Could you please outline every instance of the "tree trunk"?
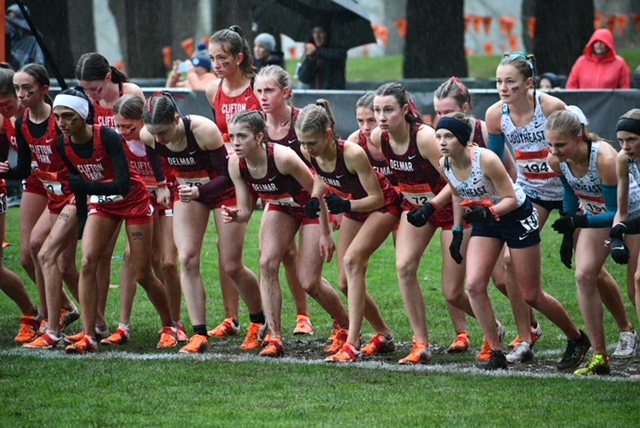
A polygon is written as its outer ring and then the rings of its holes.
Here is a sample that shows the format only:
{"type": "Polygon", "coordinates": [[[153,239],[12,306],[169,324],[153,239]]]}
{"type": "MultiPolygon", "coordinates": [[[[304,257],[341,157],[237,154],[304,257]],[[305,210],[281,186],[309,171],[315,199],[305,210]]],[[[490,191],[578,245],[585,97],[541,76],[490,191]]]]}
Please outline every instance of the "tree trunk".
{"type": "Polygon", "coordinates": [[[227,28],[233,25],[237,25],[241,27],[249,43],[252,43],[252,20],[251,13],[253,2],[252,0],[237,0],[233,1],[223,0],[218,0],[214,2],[214,26],[212,34],[221,29],[227,28]]]}
{"type": "MultiPolygon", "coordinates": [[[[93,20],[93,3],[85,1],[79,2],[71,0],[49,0],[45,2],[29,2],[28,6],[31,12],[32,19],[36,27],[41,34],[44,42],[55,64],[61,75],[68,79],[73,79],[77,59],[83,52],[95,51],[95,34],[93,20]],[[76,25],[81,21],[82,25],[76,25]],[[74,22],[73,26],[70,21],[74,22]]],[[[48,69],[52,74],[51,60],[47,58],[48,69]]]]}
{"type": "Polygon", "coordinates": [[[460,77],[467,77],[468,73],[464,44],[464,0],[408,0],[406,9],[407,27],[403,72],[404,78],[447,78],[453,75],[460,77]]]}
{"type": "Polygon", "coordinates": [[[586,44],[594,31],[594,6],[593,1],[577,0],[566,0],[562,1],[550,0],[537,0],[536,5],[536,34],[534,52],[536,59],[536,74],[540,75],[545,72],[551,72],[562,75],[568,75],[574,63],[582,53],[586,44]]]}
{"type": "Polygon", "coordinates": [[[120,42],[123,52],[123,56],[126,66],[127,75],[139,78],[155,78],[165,75],[167,71],[163,62],[162,47],[173,44],[171,6],[171,0],[138,0],[134,1],[110,0],[109,5],[114,14],[119,28],[120,42]]]}

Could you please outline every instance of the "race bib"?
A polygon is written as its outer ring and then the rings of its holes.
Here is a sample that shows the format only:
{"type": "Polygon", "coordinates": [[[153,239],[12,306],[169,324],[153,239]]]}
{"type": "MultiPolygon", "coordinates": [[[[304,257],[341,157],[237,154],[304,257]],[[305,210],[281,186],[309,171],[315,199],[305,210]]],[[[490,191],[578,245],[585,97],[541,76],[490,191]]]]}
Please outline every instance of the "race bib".
{"type": "Polygon", "coordinates": [[[279,196],[277,195],[273,197],[274,198],[268,197],[263,198],[265,199],[270,203],[276,205],[287,207],[300,207],[300,205],[299,204],[295,202],[294,198],[288,195],[281,195],[279,196]]]}
{"type": "Polygon", "coordinates": [[[107,204],[121,201],[125,198],[121,195],[91,195],[89,202],[92,204],[107,204]]]}
{"type": "Polygon", "coordinates": [[[555,172],[550,167],[547,162],[548,149],[544,149],[540,151],[532,152],[516,151],[516,162],[519,169],[527,179],[536,180],[540,180],[553,178],[557,176],[555,172]]]}
{"type": "Polygon", "coordinates": [[[196,186],[200,186],[210,182],[210,178],[207,171],[195,171],[193,172],[181,172],[180,175],[177,175],[177,180],[181,185],[185,185],[191,187],[196,186]]]}
{"type": "Polygon", "coordinates": [[[63,196],[64,194],[61,181],[60,183],[57,177],[57,173],[53,172],[46,172],[38,169],[34,171],[34,175],[42,182],[45,189],[48,194],[59,196],[63,196]]]}
{"type": "Polygon", "coordinates": [[[435,196],[429,184],[415,184],[417,185],[400,184],[400,190],[403,196],[408,202],[417,207],[419,207],[431,201],[435,196]]]}
{"type": "Polygon", "coordinates": [[[583,209],[595,215],[606,212],[607,211],[605,202],[604,197],[598,197],[588,196],[576,193],[576,196],[580,199],[583,209]]]}

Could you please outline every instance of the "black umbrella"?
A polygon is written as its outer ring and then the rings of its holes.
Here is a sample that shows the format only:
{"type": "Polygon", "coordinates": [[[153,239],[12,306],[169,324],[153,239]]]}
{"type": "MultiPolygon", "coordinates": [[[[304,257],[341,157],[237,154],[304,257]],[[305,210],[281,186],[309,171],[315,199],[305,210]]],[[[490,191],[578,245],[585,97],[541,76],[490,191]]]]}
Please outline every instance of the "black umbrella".
{"type": "Polygon", "coordinates": [[[257,27],[258,32],[270,32],[276,34],[282,33],[296,41],[305,42],[310,41],[313,27],[320,25],[328,29],[332,45],[348,49],[354,47],[370,43],[377,43],[366,10],[355,0],[257,0],[253,8],[253,19],[257,27]]]}

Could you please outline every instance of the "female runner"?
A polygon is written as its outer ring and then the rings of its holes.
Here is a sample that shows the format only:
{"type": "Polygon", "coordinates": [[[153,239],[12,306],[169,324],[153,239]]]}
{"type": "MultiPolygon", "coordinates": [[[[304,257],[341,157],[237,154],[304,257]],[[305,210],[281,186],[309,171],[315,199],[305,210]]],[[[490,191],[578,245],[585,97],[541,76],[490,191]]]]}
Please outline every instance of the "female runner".
{"type": "MultiPolygon", "coordinates": [[[[269,65],[261,69],[255,79],[254,91],[259,100],[265,119],[269,139],[273,142],[293,149],[303,161],[307,162],[301,151],[301,147],[296,135],[294,127],[301,109],[293,106],[293,92],[290,75],[281,66],[269,65]]],[[[308,311],[307,300],[307,295],[304,291],[297,274],[298,270],[297,263],[297,252],[295,242],[293,239],[290,246],[283,258],[288,285],[294,299],[297,311],[297,320],[294,334],[313,334],[313,328],[308,311]]],[[[331,285],[323,278],[326,285],[331,285]]],[[[333,323],[335,328],[337,323],[333,323]]]]}
{"type": "Polygon", "coordinates": [[[67,89],[55,97],[53,111],[57,124],[63,135],[57,139],[56,146],[69,170],[68,184],[79,201],[86,194],[89,203],[87,220],[83,232],[81,269],[79,283],[79,290],[84,334],[82,338],[66,347],[66,353],[84,353],[97,350],[96,332],[95,327],[98,309],[98,298],[96,290],[98,261],[116,232],[121,221],[126,220],[127,237],[131,250],[136,281],[142,284],[161,317],[163,326],[158,348],[177,346],[177,332],[170,314],[167,299],[162,286],[151,270],[151,257],[153,209],[143,182],[135,172],[131,172],[127,162],[120,136],[109,128],[92,124],[92,105],[85,93],[77,89],[67,89]]]}
{"type": "MultiPolygon", "coordinates": [[[[163,166],[171,194],[170,206],[167,208],[157,203],[157,193],[158,185],[152,167],[145,150],[145,145],[140,139],[140,132],[144,126],[143,114],[144,100],[137,95],[125,94],[115,104],[114,111],[117,128],[125,142],[124,149],[131,168],[136,171],[145,182],[154,207],[153,248],[159,250],[152,253],[151,260],[155,274],[163,284],[169,303],[172,319],[180,320],[182,294],[177,263],[177,252],[173,239],[173,201],[177,186],[176,178],[169,173],[167,164],[163,166]]],[[[119,345],[127,342],[130,337],[130,319],[136,288],[130,248],[128,244],[124,258],[120,289],[120,326],[109,338],[102,339],[102,344],[119,345]]],[[[181,322],[177,321],[178,342],[188,342],[188,337],[181,322]]]]}
{"type": "MultiPolygon", "coordinates": [[[[590,133],[586,127],[586,119],[580,110],[578,114],[568,109],[552,113],[547,120],[545,132],[550,151],[548,158],[549,167],[562,179],[564,187],[564,201],[563,210],[566,214],[554,222],[552,226],[557,232],[571,237],[576,229],[580,229],[576,242],[576,282],[578,290],[578,301],[585,325],[594,349],[593,357],[586,366],[575,371],[576,375],[608,374],[610,370],[609,359],[606,348],[602,292],[612,291],[599,289],[597,283],[598,275],[610,251],[602,244],[608,237],[617,208],[617,196],[616,153],[615,149],[596,135],[590,133]],[[584,215],[577,214],[580,202],[584,211],[584,215]]],[[[609,301],[615,301],[627,317],[620,290],[615,286],[615,292],[607,297],[609,301]]],[[[637,196],[640,190],[634,185],[633,191],[637,196]]]]}
{"type": "MultiPolygon", "coordinates": [[[[377,333],[372,342],[378,344],[374,339],[381,336],[385,341],[379,345],[389,351],[395,349],[391,330],[383,319],[377,306],[366,290],[366,269],[369,258],[384,241],[396,225],[400,214],[399,196],[387,179],[373,170],[363,149],[356,144],[339,140],[335,132],[335,121],[328,101],[320,99],[313,105],[308,105],[301,111],[295,126],[298,139],[303,147],[305,156],[317,173],[314,183],[312,198],[305,208],[307,216],[316,217],[319,209],[319,198],[324,196],[331,214],[344,213],[338,243],[339,288],[348,296],[349,326],[347,341],[339,352],[326,358],[326,362],[343,362],[356,361],[360,358],[361,332],[363,317],[367,318],[377,333]],[[330,192],[325,195],[326,187],[330,192]]],[[[428,359],[428,350],[424,349],[424,360],[428,359]]]]}
{"type": "MultiPolygon", "coordinates": [[[[371,133],[371,141],[380,147],[404,197],[402,203],[403,211],[396,239],[396,265],[400,290],[415,339],[415,345],[410,354],[401,361],[408,364],[418,364],[424,361],[429,342],[424,299],[418,278],[418,270],[423,253],[439,227],[443,229],[441,234],[442,256],[443,261],[442,284],[458,284],[447,288],[452,292],[444,295],[450,303],[469,314],[473,313],[465,294],[459,291],[464,290],[464,265],[459,266],[446,249],[454,239],[462,244],[464,253],[468,239],[462,241],[462,233],[454,235],[451,230],[453,223],[453,215],[450,203],[452,193],[436,168],[440,154],[436,145],[434,129],[422,123],[422,119],[405,88],[397,83],[388,83],[377,89],[374,101],[374,110],[378,127],[371,133]]],[[[371,348],[372,352],[377,352],[377,348],[371,348]]],[[[503,333],[502,325],[498,323],[499,327],[503,333]]]]}
{"type": "MultiPolygon", "coordinates": [[[[459,232],[462,227],[463,220],[473,225],[467,254],[467,287],[472,307],[492,350],[492,357],[481,367],[487,370],[506,369],[507,363],[495,323],[495,317],[487,291],[488,280],[505,243],[509,246],[518,285],[527,303],[543,313],[562,330],[568,339],[567,349],[559,364],[575,366],[579,364],[589,347],[589,340],[576,326],[560,303],[542,290],[541,281],[540,240],[536,210],[518,184],[513,183],[500,159],[488,149],[467,146],[471,138],[471,123],[463,113],[455,113],[440,119],[437,126],[436,137],[443,157],[438,164],[454,191],[455,227],[459,232]],[[468,207],[463,216],[461,207],[468,207]]],[[[460,245],[452,245],[449,251],[460,256],[460,245]]]]}
{"type": "MultiPolygon", "coordinates": [[[[488,147],[502,158],[506,140],[514,149],[518,175],[517,181],[530,199],[538,211],[540,228],[544,226],[552,210],[562,210],[562,184],[556,174],[547,163],[548,145],[545,136],[545,126],[547,119],[553,112],[566,109],[564,102],[548,94],[537,92],[535,88],[535,57],[518,52],[505,54],[496,72],[496,82],[500,100],[488,108],[485,116],[489,135],[488,147]]],[[[598,288],[605,304],[616,320],[621,334],[633,329],[623,308],[616,299],[608,299],[618,291],[616,281],[603,267],[598,274],[598,288]]],[[[525,313],[515,311],[514,315],[521,343],[521,351],[534,342],[530,328],[526,328],[529,318],[518,321],[518,317],[528,318],[525,313]]],[[[507,259],[507,272],[513,271],[507,259]]]]}
{"type": "MultiPolygon", "coordinates": [[[[236,113],[248,110],[260,110],[260,104],[253,91],[253,83],[256,73],[250,47],[241,28],[235,25],[229,28],[217,31],[210,38],[208,48],[214,72],[218,78],[209,85],[206,90],[206,95],[212,108],[214,120],[222,136],[226,148],[229,154],[233,153],[233,148],[229,141],[227,124],[236,113]]],[[[219,270],[220,283],[225,314],[225,319],[208,334],[215,337],[222,337],[239,334],[240,328],[238,315],[239,305],[239,297],[237,287],[223,270],[219,270]]]]}
{"type": "MultiPolygon", "coordinates": [[[[14,73],[10,68],[0,67],[0,128],[0,160],[0,172],[6,172],[8,168],[8,156],[10,143],[17,151],[16,144],[15,129],[13,120],[21,115],[25,107],[19,104],[13,86],[14,73]]],[[[0,260],[0,287],[20,308],[22,315],[19,332],[14,339],[16,343],[27,343],[35,339],[43,319],[40,310],[33,303],[19,277],[13,272],[7,269],[0,260]]],[[[20,217],[20,238],[21,264],[35,283],[34,265],[28,246],[30,231],[44,207],[37,204],[37,197],[33,197],[36,203],[35,210],[40,208],[40,212],[36,214],[26,209],[27,204],[21,208],[20,217]],[[29,223],[31,228],[22,228],[29,223]]],[[[5,180],[1,179],[0,184],[0,236],[4,237],[7,207],[7,190],[5,180]]],[[[40,292],[41,303],[44,303],[42,292],[40,292]]],[[[42,309],[45,311],[45,304],[42,309]]],[[[0,259],[2,254],[0,249],[0,259]]]]}
{"type": "MultiPolygon", "coordinates": [[[[125,94],[134,94],[144,99],[144,94],[139,86],[129,81],[128,77],[122,72],[109,64],[108,60],[100,54],[95,52],[82,54],[76,65],[75,76],[78,81],[79,86],[83,88],[93,104],[95,111],[94,123],[106,127],[115,129],[114,106],[118,99],[125,94]]],[[[111,262],[119,234],[114,232],[113,239],[106,248],[98,266],[98,310],[101,315],[105,311],[109,289],[111,273],[111,262]]],[[[65,341],[71,343],[80,339],[83,333],[81,332],[75,335],[66,337],[65,341]]],[[[108,325],[98,325],[100,331],[105,331],[99,336],[109,337],[108,325]]]]}
{"type": "MultiPolygon", "coordinates": [[[[158,93],[148,100],[144,113],[145,128],[141,132],[140,137],[148,147],[150,156],[159,155],[165,158],[180,184],[178,188],[179,200],[174,203],[174,238],[181,266],[180,280],[195,334],[191,338],[188,344],[181,349],[181,353],[200,353],[208,349],[208,334],[206,328],[206,296],[200,268],[202,246],[210,212],[213,211],[218,237],[218,267],[221,277],[227,275],[232,279],[248,308],[251,324],[241,350],[250,350],[259,347],[262,342],[260,332],[265,321],[260,298],[258,279],[243,263],[243,249],[246,225],[237,223],[225,224],[222,218],[222,205],[235,206],[235,194],[231,180],[228,175],[228,154],[215,123],[201,116],[181,116],[170,93],[158,93]]],[[[169,190],[164,186],[160,186],[157,199],[162,205],[169,197],[169,190]]],[[[156,177],[161,178],[162,173],[156,171],[156,177]]]]}
{"type": "MultiPolygon", "coordinates": [[[[531,337],[533,346],[542,333],[540,324],[538,323],[533,311],[523,300],[518,287],[514,280],[508,282],[505,271],[504,253],[500,255],[492,274],[492,278],[495,285],[504,295],[509,297],[512,309],[517,314],[514,318],[518,322],[525,322],[523,329],[531,324],[531,337]],[[507,287],[510,283],[514,289],[507,293],[507,287]],[[530,322],[525,315],[528,311],[530,322]]],[[[434,107],[438,118],[453,112],[460,112],[468,115],[471,109],[471,94],[464,84],[457,77],[452,77],[438,87],[434,94],[434,107]]],[[[466,350],[463,345],[468,343],[468,337],[459,331],[466,331],[466,320],[459,309],[449,305],[450,314],[458,335],[455,341],[449,348],[450,352],[457,349],[466,350]]],[[[512,363],[517,362],[524,362],[533,358],[533,350],[527,345],[518,345],[521,341],[518,335],[509,346],[514,350],[507,355],[507,361],[512,363]]],[[[487,147],[488,135],[486,124],[482,119],[472,119],[474,123],[472,130],[472,142],[480,147],[487,147]]],[[[515,181],[517,177],[517,169],[510,151],[505,149],[503,162],[511,178],[515,181]]],[[[476,358],[481,361],[487,361],[491,355],[491,349],[488,342],[484,339],[482,347],[476,358]]]]}
{"type": "MultiPolygon", "coordinates": [[[[52,225],[51,216],[59,214],[60,208],[59,203],[62,195],[56,194],[53,184],[45,185],[57,181],[49,176],[65,169],[53,146],[59,134],[52,112],[51,103],[48,93],[50,82],[46,69],[38,64],[28,64],[19,70],[13,77],[14,92],[21,104],[26,108],[22,116],[16,120],[15,139],[18,155],[18,165],[7,172],[7,178],[25,178],[21,212],[22,221],[28,224],[27,242],[23,244],[29,253],[41,301],[43,317],[40,335],[46,328],[49,309],[61,316],[54,317],[48,329],[57,335],[71,323],[79,318],[79,312],[62,287],[46,288],[41,264],[38,260],[38,254],[51,230],[52,225]],[[40,190],[45,191],[45,201],[49,209],[43,209],[32,224],[35,211],[39,210],[40,190]],[[51,296],[51,302],[47,296],[51,296]]],[[[76,265],[75,245],[69,245],[58,261],[49,266],[57,275],[64,279],[73,295],[78,299],[78,273],[76,265]]],[[[27,347],[38,347],[41,341],[34,344],[35,332],[30,326],[27,330],[31,340],[25,340],[20,342],[31,342],[27,347]]]]}
{"type": "Polygon", "coordinates": [[[262,299],[270,332],[270,342],[259,355],[277,357],[284,353],[281,328],[282,296],[279,280],[279,268],[283,257],[298,231],[300,235],[299,268],[298,276],[304,291],[313,297],[338,323],[341,330],[335,336],[344,336],[347,332],[349,318],[337,292],[327,283],[322,281],[322,267],[325,260],[331,260],[335,246],[331,237],[326,206],[322,204],[322,221],[306,218],[303,208],[310,199],[314,181],[311,171],[293,150],[269,141],[265,122],[260,111],[247,111],[236,114],[229,123],[229,135],[237,156],[232,156],[229,162],[230,175],[234,182],[239,207],[223,207],[224,222],[246,222],[251,218],[253,204],[251,193],[256,194],[268,203],[263,215],[260,233],[260,284],[262,299]]]}
{"type": "MultiPolygon", "coordinates": [[[[640,220],[640,197],[633,190],[640,181],[640,169],[637,161],[640,156],[640,116],[640,109],[632,109],[621,116],[616,126],[616,133],[621,149],[617,156],[616,168],[618,183],[618,208],[610,235],[610,245],[612,257],[617,263],[624,264],[628,263],[627,278],[627,289],[629,298],[634,305],[640,321],[640,273],[638,269],[640,250],[640,220]]],[[[637,354],[638,346],[638,337],[635,331],[625,334],[624,341],[622,335],[620,340],[621,349],[617,349],[611,357],[632,358],[637,354]]]]}

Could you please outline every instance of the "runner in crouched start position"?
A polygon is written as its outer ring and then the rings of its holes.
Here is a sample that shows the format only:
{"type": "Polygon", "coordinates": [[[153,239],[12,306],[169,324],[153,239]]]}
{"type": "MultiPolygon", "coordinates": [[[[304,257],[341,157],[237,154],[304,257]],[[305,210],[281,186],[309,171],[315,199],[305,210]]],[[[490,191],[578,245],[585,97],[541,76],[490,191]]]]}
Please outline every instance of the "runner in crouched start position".
{"type": "Polygon", "coordinates": [[[126,222],[127,238],[130,245],[136,281],[142,284],[145,289],[156,291],[148,295],[161,316],[163,327],[158,348],[177,346],[177,332],[170,314],[167,299],[162,285],[152,272],[150,260],[151,256],[153,209],[143,181],[128,165],[120,136],[113,130],[92,124],[93,107],[88,98],[80,89],[70,89],[62,92],[54,99],[53,110],[57,124],[63,135],[58,138],[56,146],[71,173],[68,178],[69,185],[79,202],[86,196],[88,200],[88,217],[82,233],[82,259],[79,283],[79,294],[82,311],[84,336],[66,348],[67,353],[84,353],[97,350],[96,331],[95,327],[98,308],[98,298],[96,290],[98,261],[116,232],[122,219],[126,222]]]}
{"type": "MultiPolygon", "coordinates": [[[[262,300],[270,330],[270,340],[266,348],[259,353],[263,356],[278,357],[284,353],[281,330],[282,295],[279,279],[279,268],[285,254],[299,229],[300,235],[298,274],[303,289],[319,303],[338,323],[340,327],[335,340],[344,344],[348,326],[349,318],[337,292],[322,279],[322,267],[325,260],[330,261],[335,247],[331,235],[326,207],[321,201],[322,212],[320,220],[306,218],[303,207],[310,201],[314,182],[313,176],[308,167],[292,149],[269,141],[265,123],[261,113],[256,111],[247,111],[234,115],[229,124],[229,136],[237,155],[230,158],[229,171],[235,185],[238,207],[223,207],[224,221],[247,222],[252,214],[253,199],[252,195],[256,194],[268,203],[260,231],[260,283],[262,300]]],[[[339,348],[331,345],[328,349],[339,348]]]]}
{"type": "MultiPolygon", "coordinates": [[[[568,106],[566,110],[554,112],[547,120],[545,132],[549,147],[548,164],[561,177],[564,187],[564,215],[553,223],[552,228],[564,236],[560,254],[564,263],[570,265],[574,231],[579,230],[575,244],[576,258],[576,268],[575,275],[578,294],[578,301],[585,325],[594,349],[593,356],[586,366],[575,371],[575,375],[583,376],[610,373],[610,364],[606,347],[603,304],[606,298],[609,302],[609,307],[618,308],[614,313],[622,314],[629,332],[635,331],[627,316],[619,287],[601,289],[598,285],[598,273],[602,269],[609,254],[608,248],[603,244],[608,237],[617,208],[616,150],[598,136],[588,131],[586,117],[576,106],[568,106]],[[581,204],[585,215],[577,213],[581,204]]],[[[639,192],[636,185],[633,193],[639,192]]]]}
{"type": "Polygon", "coordinates": [[[367,293],[365,280],[367,264],[372,254],[386,239],[396,225],[401,212],[399,196],[388,180],[373,170],[365,152],[358,144],[339,140],[335,132],[335,121],[328,101],[320,99],[315,105],[308,105],[301,112],[296,123],[296,133],[303,148],[303,152],[317,173],[311,199],[305,207],[307,217],[317,217],[320,206],[319,198],[324,196],[330,212],[334,214],[344,213],[338,243],[339,288],[347,295],[349,314],[349,327],[347,340],[341,350],[326,358],[326,362],[347,362],[356,361],[360,358],[361,330],[364,316],[376,331],[374,338],[381,337],[387,338],[387,350],[395,349],[391,332],[372,297],[367,293]]]}
{"type": "MultiPolygon", "coordinates": [[[[436,139],[443,157],[440,161],[440,166],[454,193],[453,199],[455,218],[454,233],[461,238],[463,220],[472,224],[472,235],[469,241],[466,270],[468,292],[474,312],[492,349],[492,357],[481,367],[486,370],[507,369],[507,363],[497,331],[493,309],[486,290],[492,271],[505,243],[509,246],[517,281],[526,302],[544,314],[561,329],[568,339],[567,349],[558,365],[558,369],[574,367],[580,364],[589,347],[589,339],[573,322],[564,308],[557,300],[543,291],[541,283],[540,240],[537,212],[531,202],[517,183],[513,183],[500,159],[492,151],[477,147],[468,147],[471,134],[471,124],[463,113],[456,113],[441,118],[436,129],[436,139]],[[462,207],[467,209],[463,216],[462,207]]],[[[454,238],[449,248],[453,259],[460,260],[461,240],[454,238]]]]}
{"type": "MultiPolygon", "coordinates": [[[[246,224],[224,223],[222,216],[222,206],[233,207],[236,203],[233,184],[228,174],[228,154],[217,126],[210,120],[201,116],[181,116],[170,93],[156,93],[147,102],[144,113],[145,128],[141,131],[141,138],[147,146],[147,153],[155,166],[154,157],[159,155],[165,158],[177,179],[179,199],[174,204],[174,239],[178,252],[181,268],[180,280],[195,334],[191,338],[188,344],[181,349],[180,353],[200,353],[208,350],[208,333],[206,327],[206,296],[200,268],[203,242],[210,214],[212,210],[218,236],[218,266],[221,278],[226,274],[230,277],[247,306],[251,323],[241,350],[257,349],[262,343],[261,331],[265,321],[261,305],[258,277],[244,265],[243,252],[246,224]]],[[[164,173],[161,169],[154,171],[159,184],[158,201],[164,205],[171,194],[164,184],[164,173]]]]}

